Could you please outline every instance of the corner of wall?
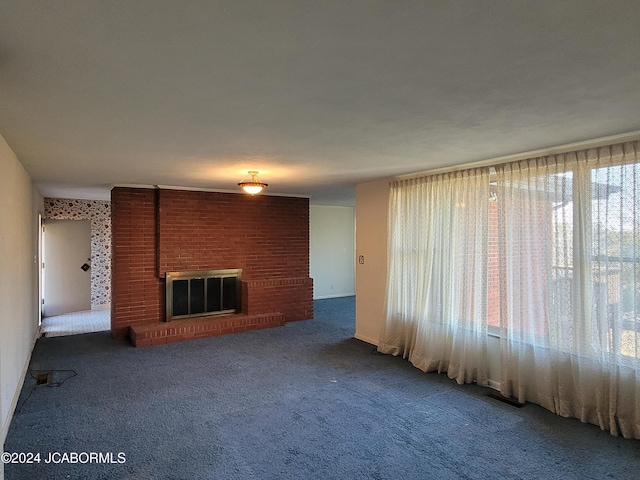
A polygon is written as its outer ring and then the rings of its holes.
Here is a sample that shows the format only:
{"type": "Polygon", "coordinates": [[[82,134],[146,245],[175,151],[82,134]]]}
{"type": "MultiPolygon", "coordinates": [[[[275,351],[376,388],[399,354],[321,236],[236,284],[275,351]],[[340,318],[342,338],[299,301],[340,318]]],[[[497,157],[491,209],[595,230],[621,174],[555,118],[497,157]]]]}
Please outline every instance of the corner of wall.
{"type": "Polygon", "coordinates": [[[387,228],[389,185],[389,178],[376,181],[356,185],[356,329],[355,338],[377,345],[380,329],[384,321],[384,310],[386,291],[387,265],[387,228]]]}

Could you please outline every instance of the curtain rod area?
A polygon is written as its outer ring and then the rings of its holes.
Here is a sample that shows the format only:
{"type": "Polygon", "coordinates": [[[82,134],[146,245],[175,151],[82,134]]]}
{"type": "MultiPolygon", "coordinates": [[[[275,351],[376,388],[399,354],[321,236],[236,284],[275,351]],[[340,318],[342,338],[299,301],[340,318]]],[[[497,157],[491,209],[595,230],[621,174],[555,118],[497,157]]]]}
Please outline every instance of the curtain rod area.
{"type": "Polygon", "coordinates": [[[540,149],[488,159],[432,169],[425,170],[413,173],[400,175],[392,177],[395,180],[407,179],[429,175],[452,172],[474,168],[494,166],[506,163],[574,151],[600,147],[637,140],[640,140],[640,130],[614,135],[557,146],[540,149]]]}

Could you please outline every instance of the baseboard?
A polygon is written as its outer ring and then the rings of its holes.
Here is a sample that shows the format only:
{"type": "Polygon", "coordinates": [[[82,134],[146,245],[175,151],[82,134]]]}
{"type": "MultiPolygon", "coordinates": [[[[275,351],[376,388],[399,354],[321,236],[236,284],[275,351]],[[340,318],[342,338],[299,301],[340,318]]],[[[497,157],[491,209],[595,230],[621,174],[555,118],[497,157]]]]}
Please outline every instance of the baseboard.
{"type": "Polygon", "coordinates": [[[313,300],[318,300],[336,298],[348,297],[355,296],[355,293],[344,293],[342,294],[326,295],[314,297],[313,300]]]}
{"type": "Polygon", "coordinates": [[[91,310],[94,311],[99,311],[110,310],[111,308],[111,304],[109,303],[110,304],[106,304],[91,306],[91,310]]]}
{"type": "Polygon", "coordinates": [[[497,381],[489,379],[488,382],[488,387],[489,387],[495,390],[500,390],[500,383],[497,381]]]}
{"type": "MultiPolygon", "coordinates": [[[[37,326],[35,334],[29,352],[18,383],[18,387],[15,392],[9,409],[9,413],[0,433],[0,450],[3,451],[4,445],[12,419],[16,409],[22,388],[24,384],[31,360],[34,348],[37,340],[40,336],[40,326],[37,326]]],[[[3,471],[0,469],[0,480],[3,480],[3,471]]]]}
{"type": "Polygon", "coordinates": [[[375,346],[378,346],[378,340],[375,340],[371,338],[366,337],[361,335],[355,334],[354,337],[355,338],[375,346]]]}

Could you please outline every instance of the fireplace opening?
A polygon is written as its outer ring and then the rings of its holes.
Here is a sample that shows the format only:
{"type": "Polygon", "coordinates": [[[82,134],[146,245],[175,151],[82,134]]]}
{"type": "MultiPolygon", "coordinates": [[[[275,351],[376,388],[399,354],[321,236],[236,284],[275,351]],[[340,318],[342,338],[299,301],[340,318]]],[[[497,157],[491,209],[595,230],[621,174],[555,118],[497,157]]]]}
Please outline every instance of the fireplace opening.
{"type": "Polygon", "coordinates": [[[240,282],[242,269],[228,269],[224,270],[192,271],[188,272],[167,272],[166,277],[166,321],[197,316],[236,313],[240,310],[240,282]]]}

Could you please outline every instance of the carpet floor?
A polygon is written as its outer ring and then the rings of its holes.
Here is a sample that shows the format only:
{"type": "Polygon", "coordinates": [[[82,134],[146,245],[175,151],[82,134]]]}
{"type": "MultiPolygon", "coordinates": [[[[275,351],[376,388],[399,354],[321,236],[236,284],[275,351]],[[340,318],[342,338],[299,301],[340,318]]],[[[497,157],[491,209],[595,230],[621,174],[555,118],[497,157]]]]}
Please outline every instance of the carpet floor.
{"type": "Polygon", "coordinates": [[[373,346],[354,339],[354,298],[315,301],[315,319],[289,323],[284,327],[139,349],[102,333],[39,339],[4,448],[7,452],[40,452],[40,463],[4,465],[6,479],[522,479],[637,479],[640,475],[640,442],[612,436],[595,426],[559,417],[531,403],[520,409],[488,397],[490,390],[473,385],[459,386],[444,375],[422,373],[401,358],[377,354],[373,346]],[[38,385],[37,379],[49,373],[48,383],[38,385]],[[54,461],[46,464],[52,451],[54,461]]]}

